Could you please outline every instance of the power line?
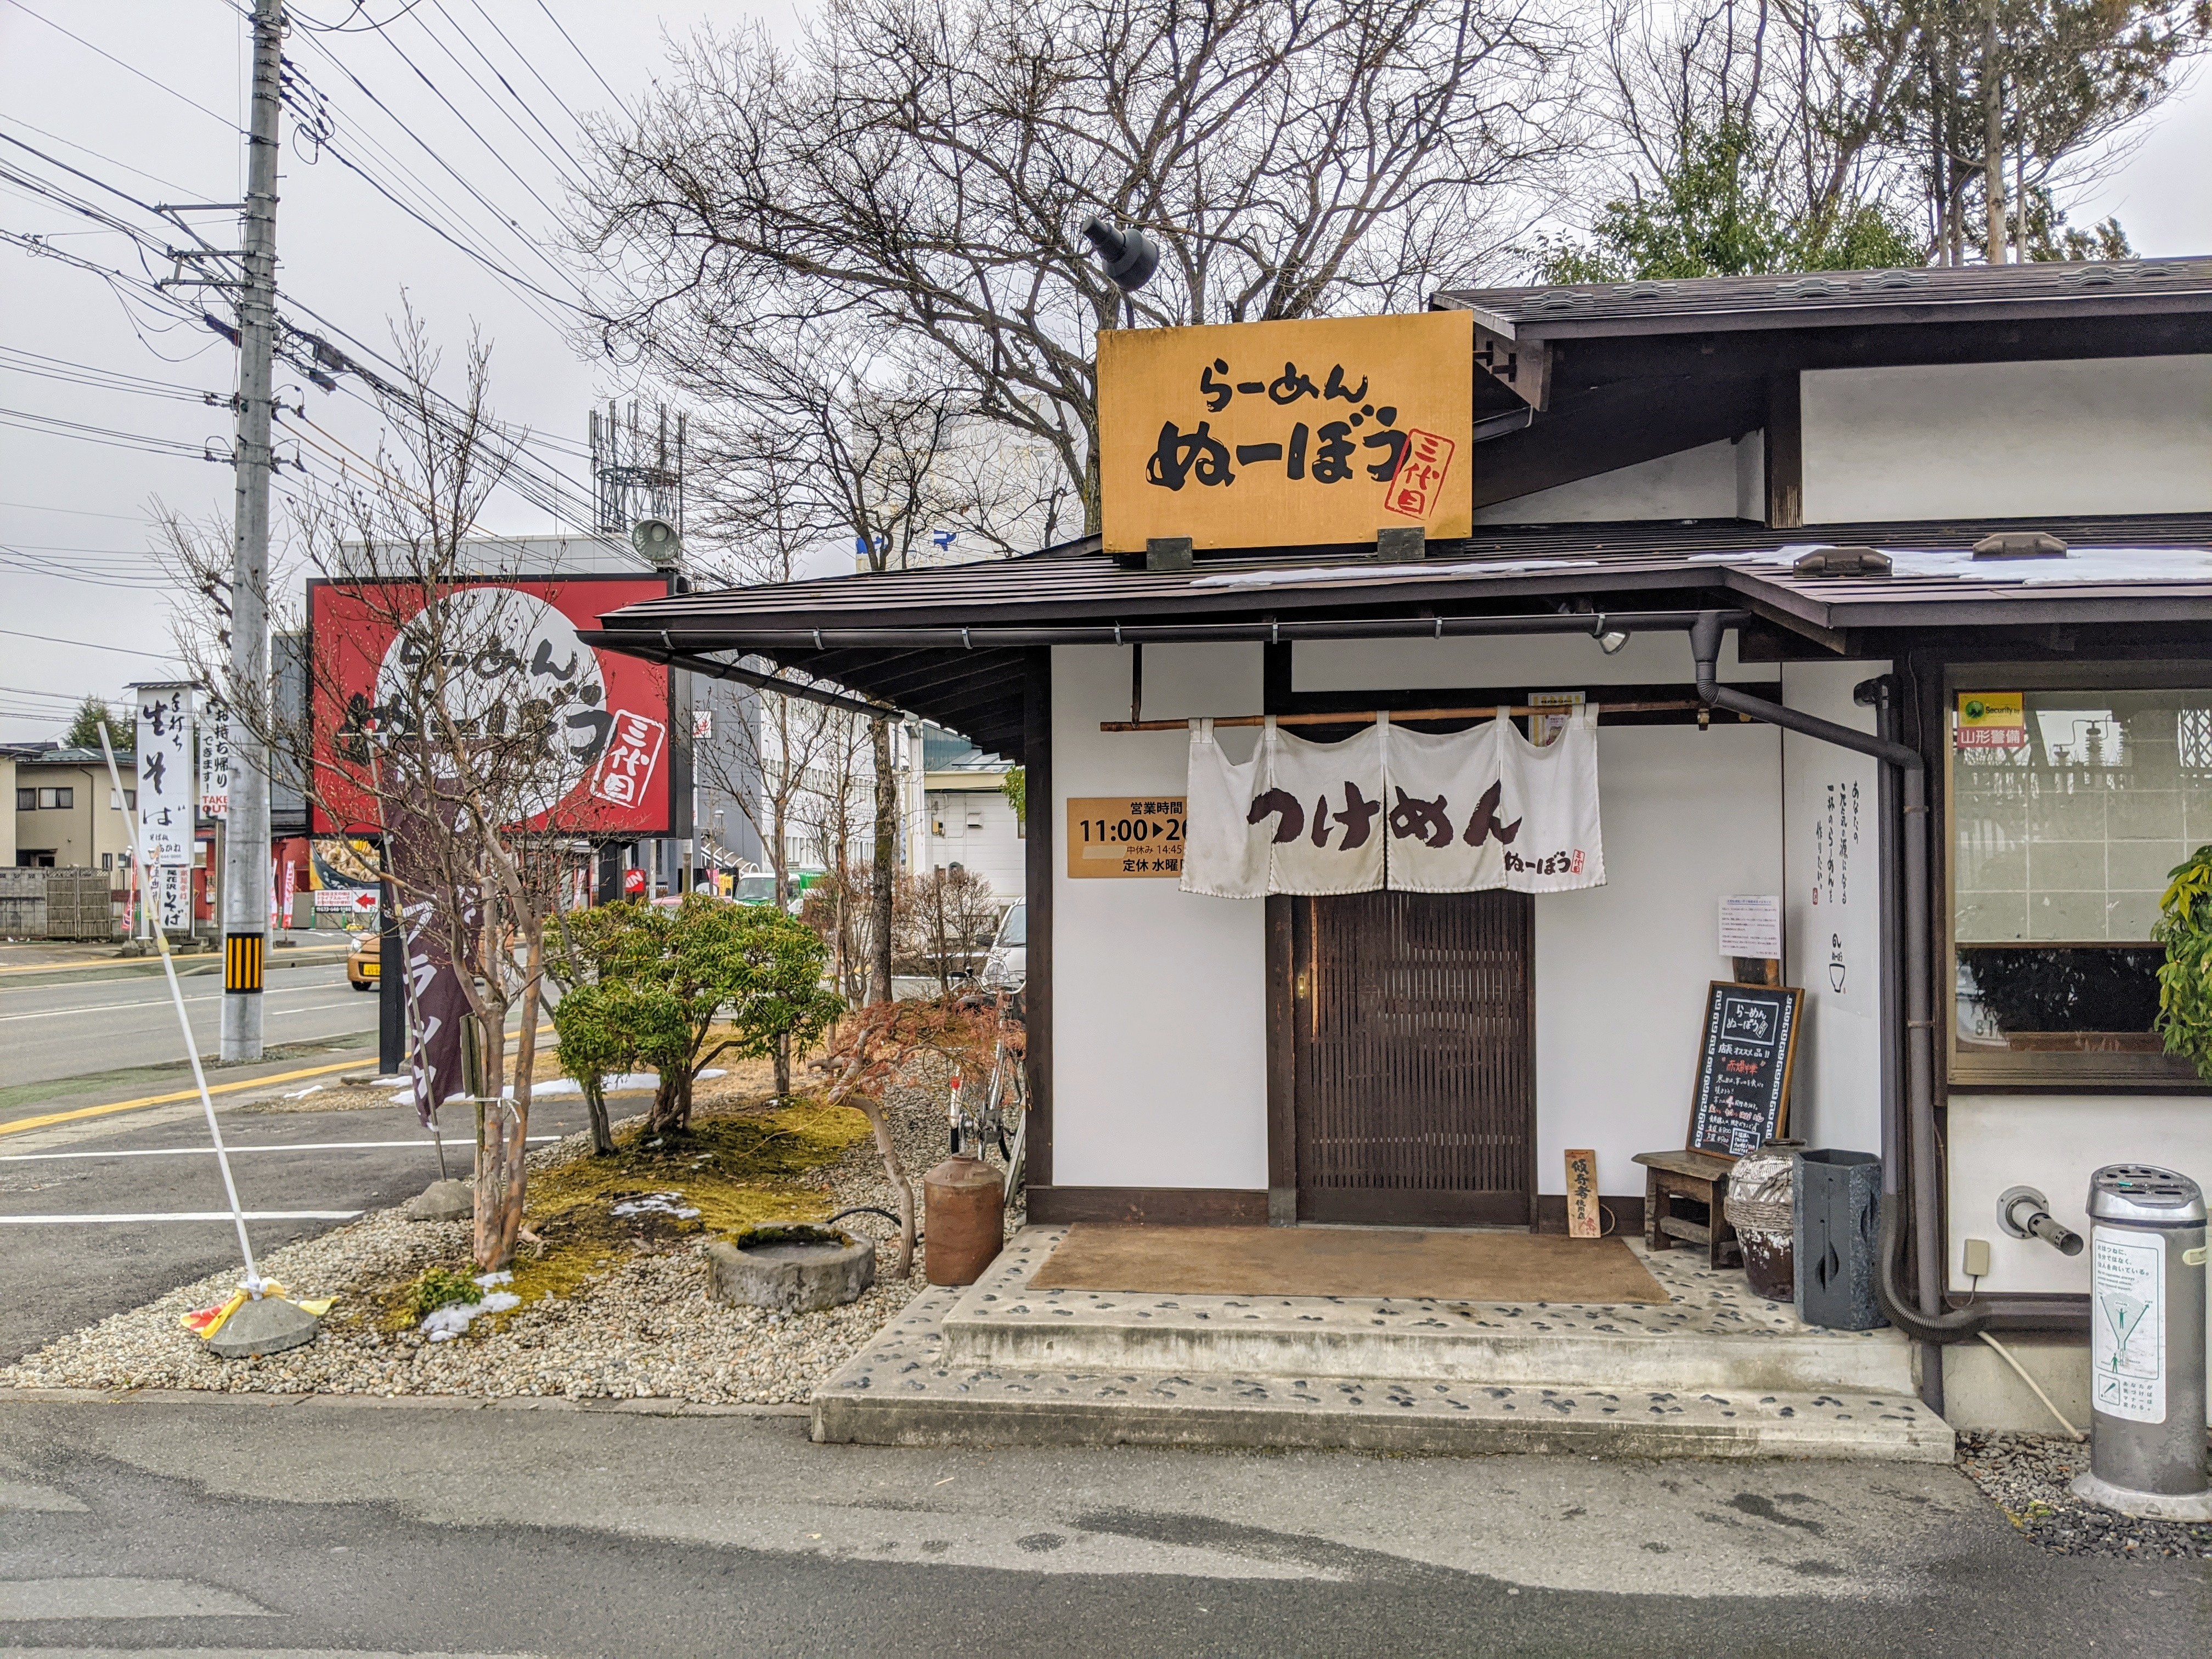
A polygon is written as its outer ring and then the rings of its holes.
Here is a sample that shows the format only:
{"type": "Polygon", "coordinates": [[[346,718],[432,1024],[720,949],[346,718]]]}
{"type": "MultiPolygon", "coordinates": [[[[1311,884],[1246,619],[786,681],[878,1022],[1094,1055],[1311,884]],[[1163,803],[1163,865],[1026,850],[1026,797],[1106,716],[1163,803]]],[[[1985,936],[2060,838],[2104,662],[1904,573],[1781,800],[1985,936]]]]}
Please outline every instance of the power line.
{"type": "Polygon", "coordinates": [[[161,653],[99,642],[66,638],[0,628],[0,635],[43,642],[146,658],[161,661],[179,660],[175,653],[161,653]]]}
{"type": "MultiPolygon", "coordinates": [[[[319,23],[294,8],[289,13],[289,18],[314,33],[340,34],[380,31],[414,10],[422,0],[408,0],[391,17],[382,20],[365,19],[362,22],[342,26],[319,23]]],[[[354,0],[354,10],[359,12],[365,9],[364,0],[354,0]]]]}
{"type": "Polygon", "coordinates": [[[546,0],[538,0],[539,7],[578,58],[592,75],[624,116],[635,119],[620,94],[606,80],[596,64],[577,44],[551,9],[546,0]]]}
{"type": "Polygon", "coordinates": [[[0,501],[0,507],[65,514],[80,516],[89,516],[150,524],[158,522],[148,515],[130,515],[103,513],[88,509],[76,509],[40,504],[14,501],[0,501]]]}
{"type": "Polygon", "coordinates": [[[9,4],[111,63],[224,125],[235,134],[241,131],[234,121],[200,104],[181,92],[82,38],[23,3],[23,0],[5,0],[9,4]]]}
{"type": "Polygon", "coordinates": [[[49,140],[97,159],[189,197],[198,194],[192,186],[179,184],[94,149],[78,142],[37,126],[14,115],[0,112],[0,118],[49,140]]]}
{"type": "Polygon", "coordinates": [[[30,431],[117,447],[140,449],[151,453],[193,459],[228,459],[213,455],[204,446],[196,451],[185,441],[132,433],[71,421],[30,411],[0,407],[0,424],[30,431]]]}

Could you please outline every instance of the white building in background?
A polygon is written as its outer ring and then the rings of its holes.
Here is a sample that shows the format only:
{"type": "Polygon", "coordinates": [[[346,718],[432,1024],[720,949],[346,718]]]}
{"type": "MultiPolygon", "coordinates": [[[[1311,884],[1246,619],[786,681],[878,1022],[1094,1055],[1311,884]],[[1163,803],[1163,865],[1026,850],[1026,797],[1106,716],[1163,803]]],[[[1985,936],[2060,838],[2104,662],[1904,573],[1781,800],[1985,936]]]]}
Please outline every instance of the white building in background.
{"type": "Polygon", "coordinates": [[[906,815],[905,866],[911,874],[925,878],[934,871],[961,867],[988,882],[994,896],[1009,900],[1024,896],[1025,854],[1024,829],[1004,789],[1012,762],[984,752],[969,740],[932,723],[917,723],[908,727],[908,754],[919,754],[920,767],[910,765],[903,781],[904,797],[912,805],[906,815]]]}

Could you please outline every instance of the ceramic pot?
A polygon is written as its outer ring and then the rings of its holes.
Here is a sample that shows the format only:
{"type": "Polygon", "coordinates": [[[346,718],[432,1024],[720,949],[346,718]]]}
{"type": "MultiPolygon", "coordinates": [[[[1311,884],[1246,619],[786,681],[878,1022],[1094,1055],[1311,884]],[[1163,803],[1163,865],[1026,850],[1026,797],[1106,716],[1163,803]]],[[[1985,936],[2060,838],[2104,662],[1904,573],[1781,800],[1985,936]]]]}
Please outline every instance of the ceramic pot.
{"type": "Polygon", "coordinates": [[[1789,1303],[1794,1297],[1794,1168],[1796,1153],[1806,1144],[1800,1139],[1768,1140],[1757,1150],[1738,1159],[1730,1173],[1723,1206],[1727,1219],[1736,1231],[1741,1247],[1745,1270],[1753,1292],[1766,1300],[1789,1303]]]}

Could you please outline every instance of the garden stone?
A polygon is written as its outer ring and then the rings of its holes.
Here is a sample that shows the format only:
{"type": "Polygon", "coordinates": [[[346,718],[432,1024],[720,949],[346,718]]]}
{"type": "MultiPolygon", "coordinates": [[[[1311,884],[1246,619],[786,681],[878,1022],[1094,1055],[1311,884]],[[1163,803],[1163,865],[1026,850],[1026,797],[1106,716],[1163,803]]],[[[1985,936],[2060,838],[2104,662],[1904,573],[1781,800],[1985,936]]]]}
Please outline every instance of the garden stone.
{"type": "Polygon", "coordinates": [[[410,1220],[452,1222],[470,1220],[473,1216],[473,1191],[469,1183],[459,1180],[449,1179],[434,1182],[406,1205],[404,1212],[410,1220]]]}
{"type": "Polygon", "coordinates": [[[835,1228],[803,1224],[748,1227],[727,1241],[717,1240],[708,1245],[709,1298],[720,1303],[762,1307],[788,1314],[813,1311],[852,1303],[874,1284],[875,1246],[835,1228]]]}
{"type": "Polygon", "coordinates": [[[282,1352],[313,1342],[319,1328],[315,1317],[287,1300],[272,1295],[242,1304],[206,1342],[207,1350],[222,1358],[252,1358],[282,1352]]]}

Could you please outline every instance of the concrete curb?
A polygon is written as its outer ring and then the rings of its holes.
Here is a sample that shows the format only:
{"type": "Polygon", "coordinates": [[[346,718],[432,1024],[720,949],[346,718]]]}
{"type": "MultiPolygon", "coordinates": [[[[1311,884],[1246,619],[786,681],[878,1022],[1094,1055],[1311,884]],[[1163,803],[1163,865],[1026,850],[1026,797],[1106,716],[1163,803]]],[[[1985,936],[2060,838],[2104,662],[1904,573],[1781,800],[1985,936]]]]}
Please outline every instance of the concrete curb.
{"type": "Polygon", "coordinates": [[[0,1387],[0,1407],[15,1402],[95,1405],[227,1404],[265,1408],[310,1406],[356,1409],[419,1409],[455,1411],[512,1410],[663,1417],[726,1417],[802,1418],[811,1409],[803,1404],[720,1404],[657,1398],[593,1399],[533,1396],[481,1397],[459,1395],[375,1395],[325,1393],[284,1394],[143,1388],[116,1390],[0,1387]]]}

